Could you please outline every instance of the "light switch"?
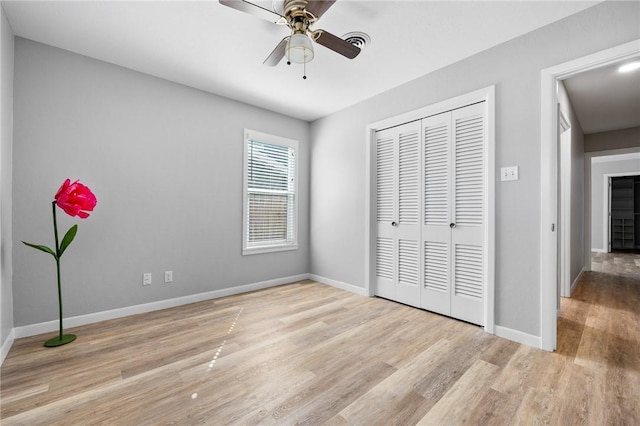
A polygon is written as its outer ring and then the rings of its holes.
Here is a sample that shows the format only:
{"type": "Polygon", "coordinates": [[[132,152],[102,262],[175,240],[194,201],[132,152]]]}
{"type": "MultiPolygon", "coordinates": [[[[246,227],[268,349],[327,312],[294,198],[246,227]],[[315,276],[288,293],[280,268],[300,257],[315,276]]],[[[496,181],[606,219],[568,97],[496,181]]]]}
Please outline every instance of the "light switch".
{"type": "Polygon", "coordinates": [[[511,181],[518,180],[519,178],[518,170],[518,166],[511,166],[509,167],[505,167],[501,168],[501,181],[511,181]]]}

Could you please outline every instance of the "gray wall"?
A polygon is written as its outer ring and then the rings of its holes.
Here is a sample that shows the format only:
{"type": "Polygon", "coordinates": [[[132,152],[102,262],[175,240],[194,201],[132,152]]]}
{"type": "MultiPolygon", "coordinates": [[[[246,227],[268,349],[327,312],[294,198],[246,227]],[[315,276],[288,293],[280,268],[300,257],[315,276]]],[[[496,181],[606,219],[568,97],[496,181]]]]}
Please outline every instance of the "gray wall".
{"type": "Polygon", "coordinates": [[[640,146],[640,127],[635,127],[633,128],[590,134],[585,135],[585,152],[594,152],[606,150],[621,149],[640,146]]]}
{"type": "Polygon", "coordinates": [[[14,53],[14,37],[10,25],[7,20],[3,9],[0,7],[0,59],[1,63],[0,76],[0,211],[0,346],[4,343],[12,330],[14,322],[13,315],[12,267],[12,147],[13,97],[14,53]]]}
{"type": "Polygon", "coordinates": [[[585,204],[584,145],[584,134],[564,86],[561,81],[558,96],[561,110],[565,118],[569,120],[571,128],[571,143],[569,148],[570,164],[570,180],[569,184],[570,198],[570,257],[569,261],[570,283],[574,282],[584,267],[584,258],[585,204]]]}
{"type": "Polygon", "coordinates": [[[99,201],[94,213],[83,221],[58,211],[61,233],[74,223],[79,223],[78,235],[61,260],[65,317],[80,315],[301,274],[309,272],[309,123],[301,121],[21,38],[15,38],[15,74],[13,207],[14,263],[14,297],[15,327],[57,319],[55,267],[52,257],[20,244],[20,240],[53,245],[50,202],[64,178],[80,179],[94,191],[99,201]],[[299,140],[299,250],[242,257],[242,161],[244,127],[299,140]],[[153,272],[153,284],[147,288],[141,285],[143,272],[153,272]],[[174,283],[164,284],[162,274],[172,269],[174,283]]]}
{"type": "Polygon", "coordinates": [[[602,251],[606,251],[607,239],[604,230],[604,219],[605,221],[604,211],[605,205],[608,201],[604,194],[604,175],[609,174],[632,173],[640,173],[640,160],[624,160],[622,161],[612,161],[592,163],[591,168],[591,216],[592,220],[591,225],[591,248],[602,251]]]}
{"type": "Polygon", "coordinates": [[[364,250],[365,238],[365,129],[367,124],[428,105],[490,85],[496,84],[496,167],[520,165],[520,181],[506,183],[496,182],[496,324],[533,335],[540,335],[539,241],[540,223],[540,89],[540,77],[542,69],[636,39],[640,37],[640,5],[635,2],[604,2],[583,12],[483,52],[312,123],[311,128],[312,151],[311,180],[311,269],[312,273],[364,288],[365,266],[364,250]]]}

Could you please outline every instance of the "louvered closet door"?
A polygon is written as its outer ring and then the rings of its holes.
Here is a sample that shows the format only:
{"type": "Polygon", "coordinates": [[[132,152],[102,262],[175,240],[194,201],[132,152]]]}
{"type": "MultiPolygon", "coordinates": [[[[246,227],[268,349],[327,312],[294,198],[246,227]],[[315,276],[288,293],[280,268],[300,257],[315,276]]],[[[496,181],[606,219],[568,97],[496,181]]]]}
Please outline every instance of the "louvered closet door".
{"type": "Polygon", "coordinates": [[[450,302],[451,298],[450,281],[450,254],[451,232],[449,225],[451,221],[451,182],[450,178],[451,172],[450,152],[451,148],[451,113],[442,113],[422,120],[424,143],[424,221],[422,229],[422,234],[424,278],[424,286],[421,296],[421,307],[428,310],[446,315],[451,315],[450,302]]]}
{"type": "Polygon", "coordinates": [[[421,269],[420,224],[421,220],[420,197],[421,190],[420,167],[421,150],[420,123],[415,122],[376,132],[376,194],[377,216],[376,257],[376,295],[419,307],[420,301],[422,267],[421,269]]]}
{"type": "Polygon", "coordinates": [[[486,142],[485,105],[481,103],[452,111],[452,195],[452,221],[455,225],[451,233],[452,284],[451,295],[451,316],[483,326],[484,316],[484,291],[486,271],[486,262],[484,249],[485,221],[484,205],[485,201],[485,148],[486,142]]]}
{"type": "Polygon", "coordinates": [[[395,229],[391,224],[396,220],[397,214],[396,198],[397,174],[396,133],[391,129],[376,132],[376,221],[377,225],[376,242],[376,295],[390,299],[395,299],[395,284],[397,273],[397,259],[395,236],[395,229]]]}
{"type": "Polygon", "coordinates": [[[424,193],[424,219],[422,230],[424,285],[421,296],[421,306],[425,309],[481,325],[484,320],[483,302],[485,278],[484,235],[484,157],[486,137],[485,132],[484,104],[480,103],[434,116],[422,120],[424,143],[423,157],[424,193]]]}

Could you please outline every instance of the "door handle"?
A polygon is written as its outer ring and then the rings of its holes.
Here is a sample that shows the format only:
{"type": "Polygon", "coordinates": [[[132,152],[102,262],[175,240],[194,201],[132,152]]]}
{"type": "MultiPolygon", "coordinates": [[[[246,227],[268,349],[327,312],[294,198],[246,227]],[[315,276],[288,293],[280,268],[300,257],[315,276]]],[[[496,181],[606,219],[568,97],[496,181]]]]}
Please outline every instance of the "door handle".
{"type": "Polygon", "coordinates": [[[455,228],[456,226],[456,224],[454,223],[450,223],[450,225],[449,225],[451,229],[455,228]]]}

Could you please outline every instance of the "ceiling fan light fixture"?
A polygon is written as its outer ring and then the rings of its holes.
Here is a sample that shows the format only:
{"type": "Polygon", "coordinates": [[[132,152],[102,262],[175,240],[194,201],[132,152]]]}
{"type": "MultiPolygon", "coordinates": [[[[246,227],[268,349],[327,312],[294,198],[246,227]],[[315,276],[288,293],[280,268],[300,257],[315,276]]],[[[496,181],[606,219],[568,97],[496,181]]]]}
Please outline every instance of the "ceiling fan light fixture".
{"type": "Polygon", "coordinates": [[[312,42],[306,34],[300,33],[294,33],[289,39],[286,50],[287,58],[294,63],[304,64],[310,62],[314,57],[314,52],[312,42]]]}

